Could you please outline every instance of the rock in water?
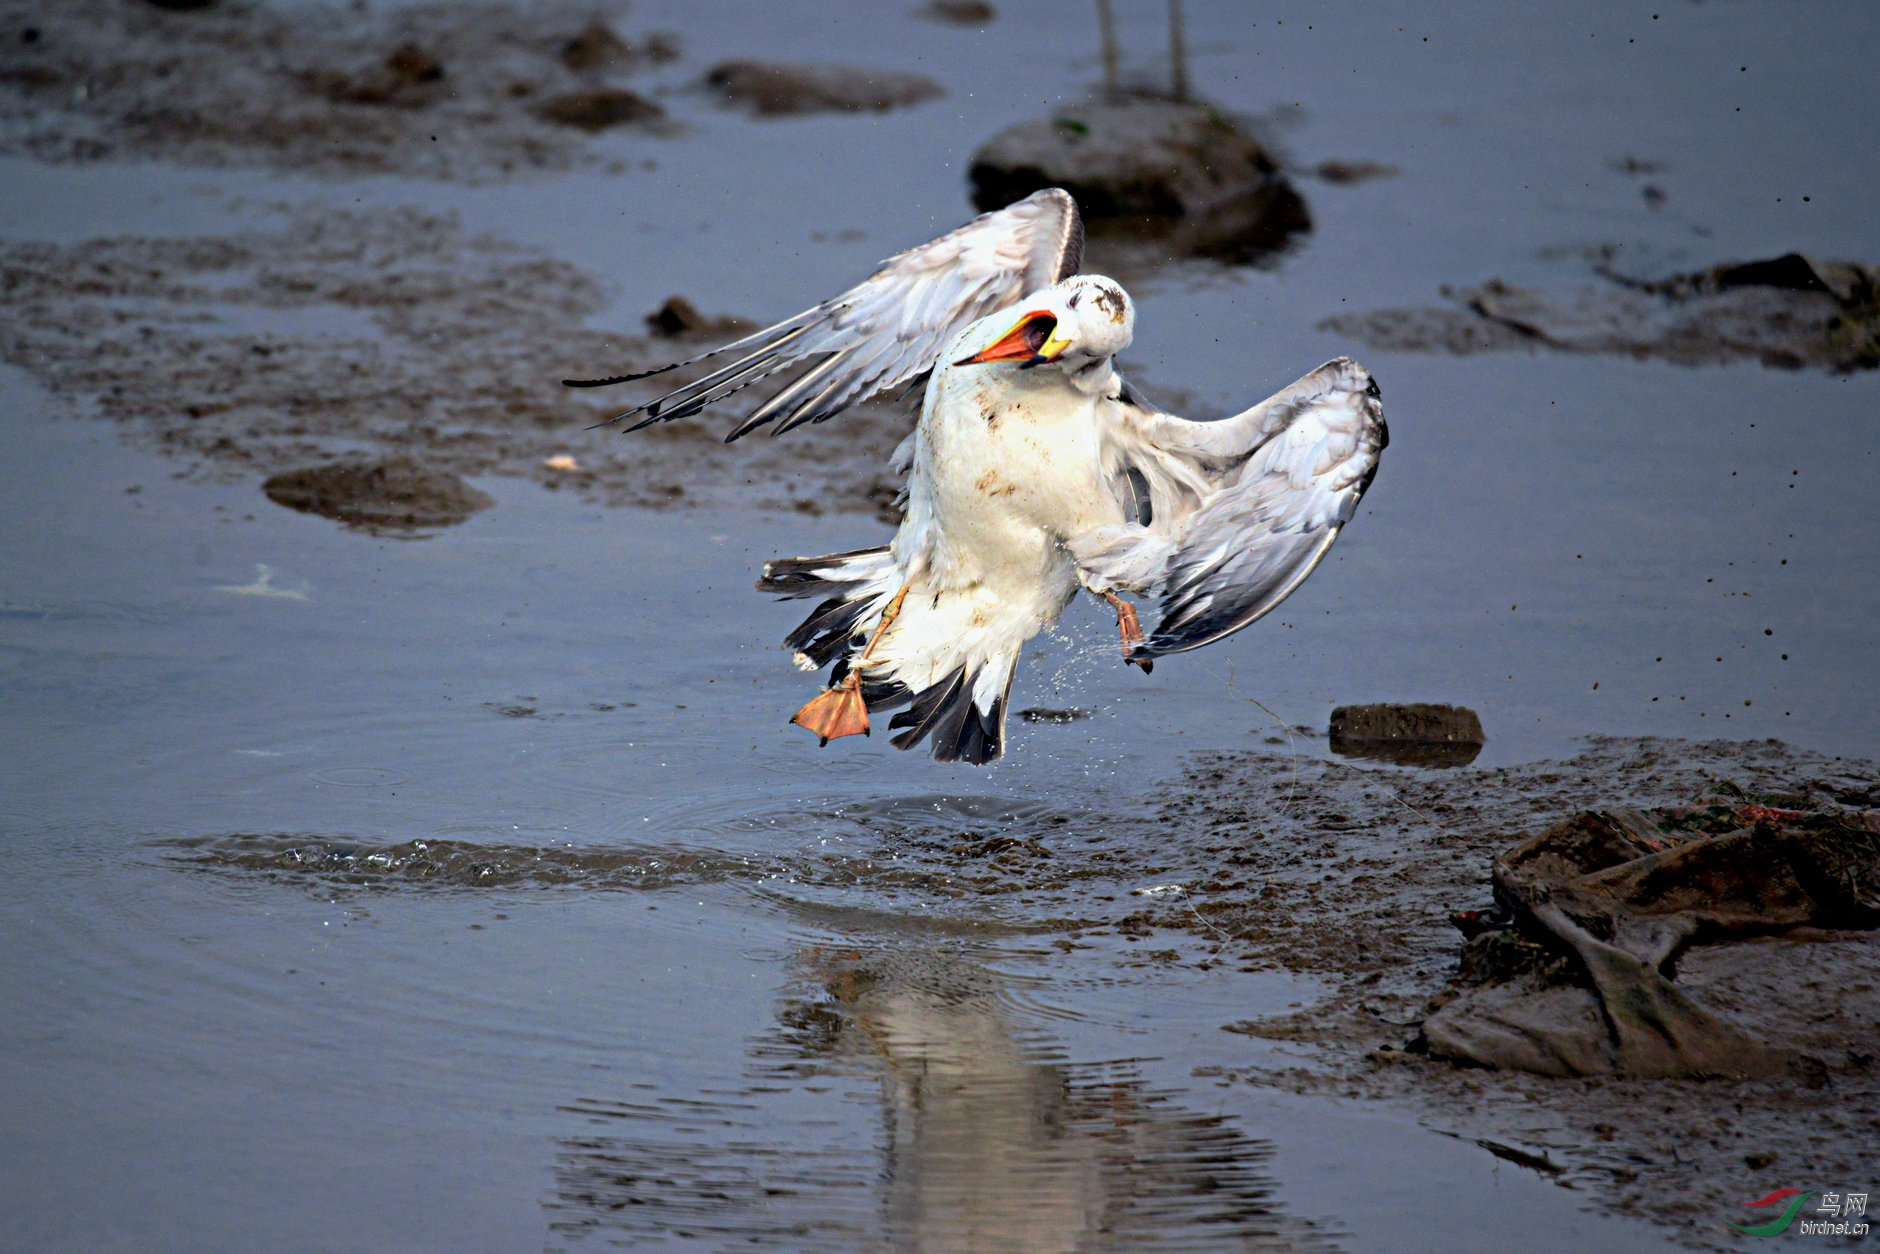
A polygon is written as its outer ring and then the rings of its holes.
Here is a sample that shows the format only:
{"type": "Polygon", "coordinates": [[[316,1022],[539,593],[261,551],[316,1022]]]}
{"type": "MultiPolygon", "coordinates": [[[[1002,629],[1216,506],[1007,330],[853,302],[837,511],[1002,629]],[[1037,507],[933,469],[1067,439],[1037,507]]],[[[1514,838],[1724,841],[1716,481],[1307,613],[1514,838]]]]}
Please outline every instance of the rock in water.
{"type": "Polygon", "coordinates": [[[684,296],[672,295],[658,309],[645,317],[645,322],[650,332],[665,338],[681,338],[693,336],[733,336],[755,330],[758,324],[735,316],[708,317],[702,313],[684,296]]]}
{"type": "Polygon", "coordinates": [[[1332,712],[1329,730],[1331,749],[1342,756],[1388,761],[1403,765],[1445,767],[1466,765],[1478,755],[1486,739],[1477,713],[1454,705],[1413,703],[1384,703],[1338,707],[1332,712]]]}
{"type": "Polygon", "coordinates": [[[488,495],[470,486],[454,474],[427,470],[409,458],[397,457],[378,463],[341,462],[277,474],[263,483],[263,492],[277,504],[334,519],[376,534],[408,534],[426,529],[457,524],[495,503],[488,495]]]}
{"type": "Polygon", "coordinates": [[[1075,107],[1001,131],[974,153],[969,171],[975,205],[983,211],[1000,208],[1044,187],[1063,187],[1074,195],[1094,232],[1108,223],[1169,239],[1178,253],[1246,263],[1284,247],[1294,236],[1311,229],[1304,202],[1285,180],[1271,154],[1220,111],[1204,104],[1146,100],[1075,107]]]}

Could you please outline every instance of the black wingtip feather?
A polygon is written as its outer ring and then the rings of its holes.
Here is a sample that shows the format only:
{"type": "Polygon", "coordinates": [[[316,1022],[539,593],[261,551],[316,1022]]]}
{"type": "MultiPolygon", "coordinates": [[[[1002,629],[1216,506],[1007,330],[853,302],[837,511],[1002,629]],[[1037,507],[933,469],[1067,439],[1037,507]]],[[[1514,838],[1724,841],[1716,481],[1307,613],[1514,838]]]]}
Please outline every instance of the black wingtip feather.
{"type": "Polygon", "coordinates": [[[592,388],[610,386],[652,377],[669,372],[686,363],[682,362],[674,362],[650,370],[602,378],[585,380],[567,379],[561,380],[562,386],[573,388],[592,388]]]}

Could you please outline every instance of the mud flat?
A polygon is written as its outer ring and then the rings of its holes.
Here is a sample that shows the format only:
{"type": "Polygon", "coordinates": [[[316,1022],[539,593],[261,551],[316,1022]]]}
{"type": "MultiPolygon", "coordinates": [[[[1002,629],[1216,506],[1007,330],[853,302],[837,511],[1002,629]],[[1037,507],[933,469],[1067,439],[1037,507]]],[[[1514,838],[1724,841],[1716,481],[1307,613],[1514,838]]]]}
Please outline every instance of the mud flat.
{"type": "Polygon", "coordinates": [[[1491,863],[1517,839],[1585,808],[1676,806],[1703,797],[1771,796],[1832,815],[1880,808],[1880,768],[1760,742],[1599,739],[1572,759],[1498,768],[1390,769],[1268,752],[1200,753],[1142,807],[1087,811],[1046,802],[958,803],[936,798],[856,804],[808,819],[837,840],[819,856],[764,859],[671,849],[343,843],[277,834],[180,841],[171,856],[193,870],[304,882],[317,892],[418,887],[457,892],[519,884],[605,891],[790,881],[805,893],[862,891],[883,910],[963,910],[959,925],[1039,938],[1066,952],[1114,947],[1119,968],[1287,971],[1331,990],[1297,1013],[1224,1022],[1218,1063],[1196,1073],[1235,1084],[1410,1104],[1429,1126],[1480,1145],[1607,1210],[1671,1222],[1693,1248],[1720,1248],[1718,1217],[1790,1178],[1859,1184],[1875,1134],[1880,1084],[1880,933],[1803,927],[1745,944],[1696,946],[1678,962],[1682,994],[1766,1049],[1778,1065],[1702,1079],[1605,1073],[1563,1077],[1447,1062],[1423,1045],[1423,1027],[1473,978],[1452,915],[1492,907],[1491,863]]]}
{"type": "Polygon", "coordinates": [[[1442,290],[1455,307],[1389,309],[1328,319],[1319,325],[1382,350],[1469,353],[1522,349],[1657,359],[1689,366],[1748,360],[1783,369],[1814,368],[1843,373],[1880,367],[1880,285],[1871,266],[1789,253],[1774,258],[1730,263],[1653,280],[1628,276],[1607,263],[1596,267],[1608,285],[1559,291],[1517,287],[1495,280],[1470,288],[1442,290]]]}
{"type": "Polygon", "coordinates": [[[518,476],[615,505],[753,504],[807,513],[873,513],[892,520],[898,485],[886,469],[888,455],[913,421],[911,402],[867,404],[828,427],[725,446],[720,434],[757,403],[760,388],[739,394],[702,420],[662,425],[627,436],[593,425],[689,376],[682,371],[599,393],[562,388],[561,377],[649,369],[698,352],[747,324],[668,301],[642,337],[604,334],[585,324],[606,303],[600,283],[574,267],[462,229],[452,216],[398,209],[324,214],[222,238],[111,238],[72,245],[0,244],[0,284],[10,316],[0,334],[0,358],[23,367],[75,409],[117,421],[132,439],[173,457],[191,474],[262,479],[332,461],[403,457],[435,476],[518,476]]]}
{"type": "Polygon", "coordinates": [[[402,7],[368,14],[307,5],[217,4],[184,12],[120,0],[74,0],[54,6],[12,2],[0,7],[0,151],[60,162],[94,162],[120,156],[156,157],[214,166],[255,165],[332,175],[389,173],[478,181],[600,164],[585,135],[608,125],[660,126],[664,108],[623,81],[679,58],[678,41],[667,33],[631,31],[591,5],[477,3],[402,7]]]}

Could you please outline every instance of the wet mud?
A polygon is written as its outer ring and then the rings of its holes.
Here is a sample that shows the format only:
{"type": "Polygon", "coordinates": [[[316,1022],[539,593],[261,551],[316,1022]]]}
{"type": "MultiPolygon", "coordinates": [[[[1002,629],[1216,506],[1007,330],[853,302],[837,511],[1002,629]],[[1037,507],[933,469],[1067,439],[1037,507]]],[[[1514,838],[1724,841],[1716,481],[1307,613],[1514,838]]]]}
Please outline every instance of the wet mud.
{"type": "Polygon", "coordinates": [[[1880,367],[1880,289],[1871,266],[1789,254],[1770,259],[1726,264],[1656,280],[1629,277],[1606,260],[1596,267],[1608,285],[1555,292],[1512,286],[1495,279],[1474,288],[1442,290],[1454,307],[1389,309],[1325,319],[1319,326],[1383,350],[1467,354],[1522,349],[1654,359],[1690,366],[1749,360],[1774,368],[1847,372],[1880,367]]]}
{"type": "MultiPolygon", "coordinates": [[[[403,458],[425,476],[516,476],[615,506],[752,505],[805,513],[866,513],[892,520],[899,486],[887,469],[888,456],[913,422],[912,402],[891,398],[849,412],[841,424],[725,446],[719,434],[762,400],[763,387],[738,394],[702,420],[662,425],[630,435],[591,427],[686,376],[676,373],[598,393],[566,390],[560,378],[661,366],[744,324],[725,317],[705,319],[683,301],[667,301],[643,336],[592,330],[588,320],[606,305],[602,284],[574,267],[462,228],[453,216],[400,209],[288,217],[279,228],[208,239],[114,238],[69,245],[0,244],[0,294],[10,314],[0,333],[0,359],[24,368],[75,411],[117,421],[132,439],[177,460],[184,471],[214,478],[270,478],[329,462],[403,458]]],[[[460,504],[434,517],[443,522],[469,516],[460,504]]]]}
{"type": "Polygon", "coordinates": [[[744,108],[759,118],[828,113],[879,113],[913,106],[945,96],[944,89],[930,78],[912,73],[837,65],[800,65],[736,59],[715,65],[706,73],[705,84],[727,103],[744,108]]]}
{"type": "MultiPolygon", "coordinates": [[[[1424,1024],[1485,961],[1459,950],[1454,914],[1493,911],[1492,863],[1516,840],[1586,808],[1681,806],[1728,789],[1780,797],[1828,814],[1880,806],[1880,768],[1763,742],[1597,739],[1575,758],[1516,767],[1380,768],[1279,752],[1204,752],[1142,801],[1112,797],[1091,808],[967,796],[906,797],[795,815],[826,835],[822,853],[756,859],[681,848],[611,848],[351,842],[296,836],[235,836],[174,841],[164,854],[186,868],[302,882],[322,893],[419,887],[466,890],[522,886],[608,890],[734,883],[807,909],[860,890],[875,907],[993,935],[1044,937],[1064,952],[1115,947],[1118,968],[1277,970],[1321,982],[1328,994],[1293,1014],[1226,1020],[1214,1079],[1299,1093],[1388,1098],[1413,1104],[1429,1125],[1481,1143],[1616,1212],[1655,1213],[1695,1247],[1715,1246],[1715,1217],[1772,1180],[1767,1164],[1781,1162],[1785,1178],[1853,1178],[1878,1127],[1871,1112],[1880,1098],[1880,934],[1813,927],[1743,944],[1697,944],[1678,961],[1681,994],[1785,1062],[1751,1076],[1640,1079],[1604,1074],[1560,1078],[1446,1062],[1422,1045],[1424,1024]]],[[[818,993],[785,1014],[822,1055],[868,1055],[838,1042],[867,1039],[872,965],[896,958],[816,959],[818,993]]],[[[602,1196],[601,1168],[582,1158],[583,1196],[602,1196]]]]}
{"type": "Polygon", "coordinates": [[[1498,915],[1471,910],[1454,921],[1468,935],[1455,982],[1435,999],[1416,1047],[1457,1062],[1557,1076],[1598,1075],[1744,1078],[1788,1071],[1825,1078],[1825,1062],[1812,1055],[1783,1055],[1751,1038],[1725,1015],[1703,1008],[1676,983],[1678,961],[1695,945],[1709,946],[1727,962],[1736,955],[1721,947],[1759,938],[1869,931],[1880,925],[1880,811],[1791,809],[1774,803],[1792,798],[1745,797],[1728,783],[1693,807],[1582,812],[1507,850],[1492,864],[1498,915]]]}
{"type": "Polygon", "coordinates": [[[616,23],[588,4],[437,4],[343,13],[317,5],[226,3],[185,13],[119,0],[73,0],[53,6],[14,2],[0,8],[0,151],[51,161],[95,162],[121,156],[157,157],[208,165],[255,165],[331,175],[400,173],[422,177],[479,181],[605,164],[587,145],[583,134],[613,124],[661,125],[662,106],[616,81],[678,59],[677,38],[616,23]]]}
{"type": "MultiPolygon", "coordinates": [[[[370,720],[417,709],[384,657],[353,643],[380,673],[361,697],[326,671],[294,703],[269,686],[255,708],[206,709],[229,678],[234,647],[196,673],[171,666],[160,636],[93,636],[20,646],[17,687],[68,683],[82,704],[41,719],[62,758],[18,752],[43,773],[12,815],[27,860],[13,999],[34,1036],[5,1059],[30,1123],[33,1095],[57,1079],[133,1117],[68,1098],[15,1161],[87,1142],[34,1202],[51,1232],[96,1208],[94,1182],[119,1169],[136,1189],[171,1188],[178,1224],[237,1212],[306,1171],[372,1176],[396,1195],[359,1214],[438,1225],[473,1211],[481,1183],[530,1175],[520,1205],[556,1242],[635,1245],[663,1240],[774,1249],[961,1245],[992,1229],[1021,1235],[1024,1248],[1320,1249],[1343,1243],[1298,1217],[1303,1174],[1338,1179],[1295,1152],[1292,1178],[1253,1129],[1213,1112],[1211,1085],[1315,1119],[1362,1099],[1493,1154],[1505,1174],[1573,1190],[1570,1204],[1630,1217],[1609,1227],[1643,1245],[1668,1231],[1689,1246],[1718,1249],[1732,1240],[1719,1216],[1796,1181],[1860,1187],[1880,1133],[1880,941],[1843,918],[1692,946],[1676,956],[1677,994],[1780,1064],[1705,1079],[1472,1066],[1432,1052],[1430,1024],[1460,997],[1502,988],[1577,997],[1569,1011],[1598,1033],[1603,1012],[1560,949],[1512,926],[1496,897],[1495,863],[1522,842],[1584,812],[1684,814],[1716,800],[1837,815],[1880,808],[1876,768],[1775,743],[1597,738],[1582,753],[1521,766],[1483,765],[1479,722],[1352,713],[1327,736],[1211,714],[1181,728],[1091,686],[1054,684],[1017,713],[1036,753],[993,776],[909,783],[831,753],[809,767],[751,741],[742,720],[779,722],[794,700],[669,713],[673,688],[725,681],[700,636],[652,662],[608,649],[624,633],[615,610],[562,624],[579,648],[535,654],[521,635],[495,657],[442,653],[463,725],[426,715],[374,734],[370,720]],[[200,1200],[161,1172],[167,1155],[132,1139],[146,1091],[218,1104],[233,1084],[276,1100],[304,1070],[314,1095],[300,1110],[312,1147],[200,1200]],[[349,1113],[409,1120],[424,1138],[469,1126],[423,1122],[471,1106],[491,1107],[473,1140],[501,1161],[451,1196],[409,1166],[430,1151],[371,1158],[349,1113]],[[406,761],[406,741],[440,745],[434,792],[478,811],[458,826],[425,807],[414,773],[350,763],[310,766],[356,736],[378,761],[406,761]],[[1109,1012],[1092,988],[1107,981],[1153,1029],[1122,1038],[1162,1057],[1106,1061],[1062,1025],[1109,1012]],[[555,742],[543,733],[582,729],[588,711],[687,739],[668,742],[675,771],[626,771],[619,728],[555,742]],[[270,956],[269,982],[204,978],[197,932],[270,956]],[[1163,1019],[1170,990],[1194,986],[1206,1040],[1198,1050],[1163,1019]],[[1133,765],[1178,744],[1265,744],[1190,755],[1172,778],[1133,765]],[[85,884],[64,925],[31,923],[47,885],[85,884]],[[542,907],[511,950],[452,948],[525,922],[514,902],[542,907]],[[192,743],[140,773],[107,775],[144,750],[141,741],[192,743]],[[506,1125],[533,1102],[554,1117],[519,1138],[506,1125]],[[662,1004],[635,981],[662,963],[674,994],[662,1004]],[[32,870],[43,830],[77,849],[32,870]],[[182,935],[184,969],[141,965],[182,935]],[[118,951],[85,931],[127,917],[118,951]],[[529,1000],[582,964],[584,987],[529,1000]],[[515,737],[515,757],[488,756],[482,733],[515,737]],[[120,1062],[104,1067],[69,1042],[101,1041],[120,1062]],[[68,797],[93,792],[97,817],[70,818],[68,797]],[[728,1041],[731,1077],[698,1061],[728,1041]],[[538,799],[544,813],[608,799],[524,829],[538,799]],[[98,831],[125,832],[134,847],[94,847],[98,831]],[[107,1163],[111,1146],[136,1154],[134,1168],[107,1163]],[[345,723],[345,737],[311,731],[322,718],[345,723]],[[603,657],[604,681],[570,659],[603,657]]],[[[706,274],[659,280],[660,308],[615,308],[593,272],[467,228],[432,208],[317,215],[245,204],[247,230],[220,236],[158,236],[133,215],[124,233],[79,243],[0,243],[0,359],[32,376],[54,410],[109,421],[184,477],[246,486],[373,536],[427,534],[473,517],[487,502],[475,480],[505,501],[501,523],[551,508],[487,482],[511,477],[585,502],[671,510],[768,509],[710,530],[827,512],[895,520],[885,461],[913,420],[905,403],[871,404],[836,424],[723,445],[721,436],[763,399],[743,392],[705,418],[624,436],[591,426],[684,379],[573,393],[559,379],[651,369],[749,329],[734,285],[706,274]]],[[[78,164],[139,158],[337,177],[388,175],[477,183],[595,168],[669,195],[663,224],[694,214],[765,239],[771,221],[701,209],[674,100],[719,95],[738,144],[824,124],[748,120],[878,110],[840,125],[914,128],[959,109],[969,145],[1055,106],[1089,132],[1087,50],[1037,43],[1044,99],[1006,95],[993,115],[985,46],[1041,39],[1036,14],[913,0],[893,18],[937,40],[962,42],[923,63],[937,79],[832,71],[811,48],[770,49],[806,68],[706,81],[726,48],[689,62],[639,11],[578,3],[379,6],[371,9],[80,0],[57,6],[0,3],[0,153],[78,164]],[[658,188],[624,143],[659,149],[658,188]]],[[[1201,382],[1156,398],[1187,412],[1216,412],[1260,378],[1353,344],[1418,352],[1617,355],[1683,365],[1729,361],[1846,372],[1874,365],[1874,270],[1779,251],[1785,233],[1767,222],[1741,229],[1762,242],[1720,255],[1769,258],[1671,274],[1593,256],[1591,273],[1552,287],[1483,282],[1444,303],[1301,323],[1333,309],[1368,308],[1367,275],[1331,263],[1380,267],[1392,293],[1432,291],[1445,274],[1512,274],[1507,248],[1533,251],[1502,201],[1451,224],[1432,185],[1497,186],[1512,167],[1477,163],[1497,143],[1527,152],[1523,139],[1470,117],[1526,124],[1559,103],[1482,76],[1489,105],[1454,109],[1449,87],[1508,63],[1504,49],[1448,64],[1439,97],[1356,96],[1313,159],[1328,153],[1416,154],[1289,162],[1253,122],[1233,122],[1225,152],[1238,182],[1189,163],[1163,169],[1160,190],[1118,187],[1116,216],[1092,215],[1091,265],[1141,283],[1147,303],[1177,256],[1287,268],[1190,294],[1205,335],[1172,360],[1146,318],[1140,373],[1201,382]],[[1212,342],[1261,346],[1209,378],[1212,342]],[[1327,198],[1317,241],[1304,199],[1285,176],[1327,198]]],[[[193,533],[163,573],[219,613],[323,612],[357,591],[340,574],[361,563],[350,549],[323,568],[288,559],[307,524],[255,500],[273,549],[193,533]]],[[[1426,421],[1420,477],[1501,427],[1468,397],[1533,391],[1535,362],[1473,363],[1466,381],[1439,362],[1398,362],[1410,427],[1454,404],[1459,423],[1447,435],[1426,421]]],[[[918,208],[942,230],[968,213],[956,162],[931,187],[912,176],[931,150],[912,128],[863,172],[826,175],[919,187],[918,208]]],[[[1696,199],[1675,177],[1700,162],[1623,159],[1625,201],[1653,230],[1696,199]]],[[[15,622],[159,621],[159,611],[73,593],[8,592],[15,622]]],[[[1499,737],[1518,702],[1459,692],[1431,668],[1416,681],[1294,696],[1288,720],[1338,700],[1413,690],[1477,703],[1499,737]]],[[[908,204],[818,222],[809,240],[911,242],[908,204]]],[[[234,1160],[267,1149],[287,1121],[256,1106],[259,1132],[190,1115],[183,1126],[234,1160]]],[[[790,186],[804,150],[778,143],[747,174],[778,189],[778,218],[829,206],[790,186]]],[[[371,545],[392,561],[489,560],[469,550],[499,533],[488,519],[424,545],[371,545]]],[[[1514,608],[1490,571],[1413,624],[1434,657],[1470,597],[1514,608]]],[[[1368,62],[1361,32],[1322,69],[1373,93],[1400,77],[1401,54],[1368,62]]],[[[1800,614],[1821,614],[1806,589],[1845,587],[1851,549],[1811,569],[1804,589],[1768,587],[1800,614]]],[[[1563,142],[1589,169],[1619,151],[1605,111],[1563,142]]],[[[1622,476],[1565,509],[1543,490],[1522,503],[1563,519],[1632,491],[1622,476]]],[[[1444,1243],[1392,1216],[1353,1249],[1444,1243]]],[[[1684,633],[1711,612],[1671,609],[1624,640],[1684,633]]],[[[436,612],[410,565],[388,639],[409,616],[436,612]]],[[[1596,363],[1559,381],[1562,406],[1602,397],[1596,363]]],[[[1376,520],[1377,535],[1429,528],[1451,503],[1376,520]]],[[[1734,421],[1732,381],[1677,395],[1734,421]]],[[[1558,715],[1573,727],[1650,727],[1612,708],[1558,715]]],[[[1330,566],[1310,594],[1375,599],[1373,574],[1338,589],[1330,566]]],[[[167,488],[140,464],[124,499],[154,506],[167,488]]],[[[1273,68],[1282,46],[1263,21],[1242,52],[1273,68]]],[[[1215,76],[1235,119],[1272,105],[1215,76]]],[[[1070,149],[1091,137],[1047,119],[1026,133],[1070,149]]],[[[900,65],[890,38],[857,39],[862,64],[900,65]]],[[[491,596],[526,607],[538,584],[493,578],[491,596]]],[[[1462,1221],[1497,1237],[1532,1221],[1515,1212],[1462,1221]]],[[[1608,238],[1620,227],[1576,209],[1575,238],[1608,238]]],[[[1624,562],[1604,568],[1587,605],[1604,605],[1624,562]]],[[[1473,1208],[1490,1189],[1480,1172],[1455,1196],[1473,1208]]],[[[1858,656],[1853,629],[1811,643],[1858,656]]],[[[709,638],[768,645],[771,627],[709,638]]],[[[1683,532],[1655,540],[1669,552],[1695,547],[1683,532]]],[[[1359,565],[1385,561],[1363,547],[1340,549],[1359,565]]],[[[1502,529],[1471,514],[1458,523],[1484,535],[1502,529]]]]}
{"type": "Polygon", "coordinates": [[[274,475],[262,484],[264,493],[277,504],[338,520],[370,534],[421,534],[430,529],[453,525],[494,504],[493,499],[454,476],[426,471],[410,459],[401,457],[374,464],[337,463],[274,475]]]}

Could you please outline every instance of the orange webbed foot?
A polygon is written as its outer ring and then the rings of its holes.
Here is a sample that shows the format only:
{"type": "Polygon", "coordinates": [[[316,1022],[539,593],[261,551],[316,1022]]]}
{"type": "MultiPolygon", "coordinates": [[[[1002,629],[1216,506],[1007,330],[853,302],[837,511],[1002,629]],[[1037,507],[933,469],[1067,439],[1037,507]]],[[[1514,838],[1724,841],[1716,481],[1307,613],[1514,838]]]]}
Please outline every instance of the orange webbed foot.
{"type": "Polygon", "coordinates": [[[824,691],[796,712],[791,721],[817,734],[823,746],[833,739],[858,734],[868,735],[870,731],[868,712],[860,688],[859,674],[852,672],[839,686],[824,691]]]}
{"type": "Polygon", "coordinates": [[[1117,612],[1122,654],[1126,661],[1138,666],[1147,674],[1152,673],[1153,661],[1149,659],[1133,659],[1129,656],[1134,646],[1141,643],[1145,639],[1135,607],[1131,603],[1111,594],[1105,595],[1117,612]]]}

